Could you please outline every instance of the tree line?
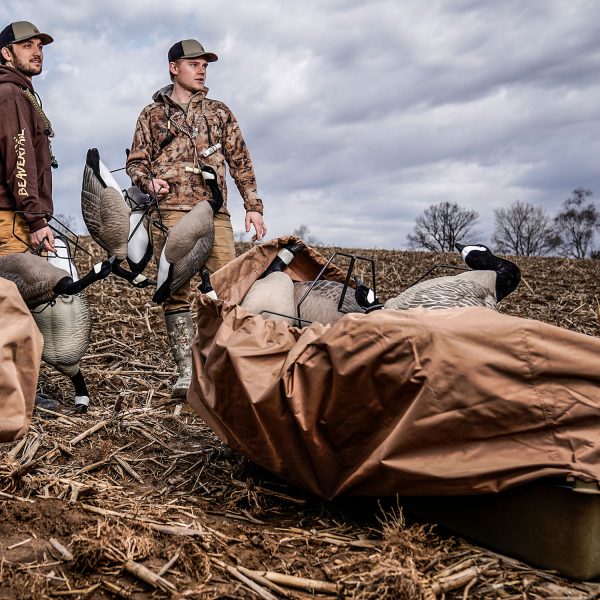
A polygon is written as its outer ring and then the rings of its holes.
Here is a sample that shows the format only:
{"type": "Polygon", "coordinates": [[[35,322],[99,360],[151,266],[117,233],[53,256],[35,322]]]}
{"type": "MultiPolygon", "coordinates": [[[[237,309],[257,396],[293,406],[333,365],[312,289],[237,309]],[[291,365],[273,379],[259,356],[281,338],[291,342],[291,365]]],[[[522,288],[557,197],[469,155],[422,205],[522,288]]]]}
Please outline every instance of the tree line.
{"type": "MultiPolygon", "coordinates": [[[[600,258],[600,250],[594,247],[595,234],[600,230],[600,212],[591,199],[592,190],[578,187],[563,203],[561,210],[553,217],[541,207],[517,200],[506,208],[496,209],[492,242],[495,251],[516,256],[539,256],[552,254],[576,258],[600,258]]],[[[413,249],[424,249],[435,252],[449,252],[454,250],[454,243],[476,242],[479,214],[474,210],[467,210],[456,203],[443,202],[430,206],[417,218],[414,229],[406,238],[413,249]]]]}

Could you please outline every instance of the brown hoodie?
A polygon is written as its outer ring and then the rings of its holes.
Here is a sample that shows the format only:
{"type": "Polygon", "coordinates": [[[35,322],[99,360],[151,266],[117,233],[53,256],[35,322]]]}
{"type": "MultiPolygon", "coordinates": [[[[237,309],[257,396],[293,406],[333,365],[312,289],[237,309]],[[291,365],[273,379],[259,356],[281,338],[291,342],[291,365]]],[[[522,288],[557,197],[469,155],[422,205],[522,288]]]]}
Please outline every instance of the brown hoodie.
{"type": "Polygon", "coordinates": [[[33,91],[32,85],[25,75],[13,68],[3,65],[0,69],[0,210],[22,211],[32,233],[46,226],[48,222],[42,213],[51,215],[53,211],[51,168],[51,155],[46,124],[24,92],[23,88],[33,91]]]}

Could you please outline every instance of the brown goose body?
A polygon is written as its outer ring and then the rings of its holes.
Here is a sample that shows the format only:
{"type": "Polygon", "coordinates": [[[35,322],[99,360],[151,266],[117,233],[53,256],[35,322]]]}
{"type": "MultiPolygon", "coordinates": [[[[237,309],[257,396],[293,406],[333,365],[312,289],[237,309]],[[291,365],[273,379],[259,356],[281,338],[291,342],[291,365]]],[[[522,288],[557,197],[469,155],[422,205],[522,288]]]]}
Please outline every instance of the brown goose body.
{"type": "Polygon", "coordinates": [[[44,338],[44,346],[42,356],[43,360],[68,377],[74,377],[80,369],[79,363],[89,346],[92,327],[90,307],[85,293],[68,296],[59,296],[54,303],[41,310],[32,312],[37,325],[44,338]]]}
{"type": "Polygon", "coordinates": [[[469,245],[455,244],[467,266],[473,269],[454,276],[439,277],[417,283],[385,303],[384,308],[402,310],[419,307],[431,309],[444,309],[458,307],[479,306],[497,309],[497,304],[507,295],[516,289],[521,279],[520,269],[512,261],[496,256],[484,245],[469,245]]]}
{"type": "Polygon", "coordinates": [[[313,281],[294,282],[294,296],[295,306],[298,307],[299,317],[309,321],[314,321],[324,324],[332,324],[336,322],[346,314],[352,312],[365,312],[356,300],[354,294],[355,290],[351,287],[347,287],[340,312],[338,306],[344,285],[338,281],[324,280],[318,280],[299,306],[300,301],[313,284],[313,281]]]}
{"type": "Polygon", "coordinates": [[[420,282],[409,288],[397,296],[387,301],[384,305],[385,309],[404,310],[419,307],[431,309],[443,309],[456,307],[481,306],[496,309],[497,303],[495,292],[496,273],[492,271],[469,271],[453,276],[446,276],[420,282]]]}
{"type": "Polygon", "coordinates": [[[100,246],[106,250],[109,256],[115,256],[119,261],[127,258],[131,210],[111,174],[101,162],[97,151],[89,150],[88,159],[84,168],[81,197],[81,206],[83,219],[92,237],[100,246]]]}
{"type": "Polygon", "coordinates": [[[71,277],[68,272],[49,263],[45,258],[29,253],[20,253],[0,257],[0,276],[10,280],[14,282],[28,307],[32,308],[51,301],[56,297],[55,289],[61,280],[71,277]]]}
{"type": "Polygon", "coordinates": [[[198,204],[188,213],[171,229],[160,257],[157,281],[157,290],[153,298],[155,302],[163,302],[168,296],[176,291],[198,273],[210,254],[214,240],[214,212],[210,202],[204,201],[198,204]]]}
{"type": "Polygon", "coordinates": [[[283,316],[294,317],[296,313],[294,298],[294,284],[287,274],[281,271],[275,271],[256,281],[247,292],[240,306],[249,312],[259,314],[264,318],[275,320],[282,320],[291,325],[297,324],[295,320],[283,316]]]}

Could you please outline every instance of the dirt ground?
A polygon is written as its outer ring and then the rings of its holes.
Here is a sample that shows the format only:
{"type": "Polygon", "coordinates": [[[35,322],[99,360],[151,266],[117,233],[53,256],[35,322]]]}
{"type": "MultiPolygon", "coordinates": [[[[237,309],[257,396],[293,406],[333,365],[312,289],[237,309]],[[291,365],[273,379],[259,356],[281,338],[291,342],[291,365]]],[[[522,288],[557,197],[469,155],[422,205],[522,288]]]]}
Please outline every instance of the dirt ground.
{"type": "MultiPolygon", "coordinates": [[[[25,439],[0,447],[0,598],[208,598],[575,598],[600,598],[600,583],[573,581],[484,549],[438,528],[410,520],[395,499],[344,499],[329,503],[303,493],[230,451],[190,409],[171,400],[170,389],[175,373],[159,308],[153,305],[150,290],[136,290],[113,277],[88,290],[94,316],[92,343],[82,364],[93,400],[87,415],[71,414],[72,392],[70,381],[44,365],[39,380],[44,391],[61,399],[61,414],[36,413],[25,439]]],[[[590,335],[600,336],[600,261],[547,258],[517,259],[524,275],[521,287],[501,304],[502,312],[538,319],[590,335]]],[[[462,265],[458,256],[386,250],[343,250],[376,260],[378,295],[384,300],[408,286],[436,263],[462,265]]],[[[80,257],[81,268],[91,264],[91,257],[80,257]]],[[[320,248],[325,257],[338,248],[320,248]]],[[[432,275],[449,273],[438,269],[432,275]]]]}

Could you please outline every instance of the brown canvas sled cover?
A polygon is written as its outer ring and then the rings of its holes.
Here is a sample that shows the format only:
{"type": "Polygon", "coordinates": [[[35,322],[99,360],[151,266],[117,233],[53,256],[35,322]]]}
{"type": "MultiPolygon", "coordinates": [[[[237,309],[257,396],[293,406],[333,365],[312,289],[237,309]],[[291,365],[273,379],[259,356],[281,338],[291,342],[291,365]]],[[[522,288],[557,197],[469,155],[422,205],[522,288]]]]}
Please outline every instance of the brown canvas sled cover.
{"type": "Polygon", "coordinates": [[[9,442],[23,435],[29,426],[32,414],[43,345],[43,339],[29,310],[22,299],[15,284],[0,277],[0,349],[1,353],[0,370],[0,442],[9,442]]]}
{"type": "MultiPolygon", "coordinates": [[[[366,495],[451,495],[492,492],[547,476],[571,475],[600,482],[600,340],[536,321],[508,316],[487,308],[389,310],[347,315],[331,327],[315,323],[300,329],[248,313],[237,304],[289,238],[282,238],[253,248],[211,277],[219,301],[199,294],[198,333],[194,343],[194,374],[187,400],[227,445],[266,469],[319,496],[330,498],[343,494],[366,495]]],[[[313,279],[326,261],[311,248],[297,256],[287,270],[297,280],[313,279]]],[[[340,278],[342,274],[330,268],[326,278],[340,278]]]]}

